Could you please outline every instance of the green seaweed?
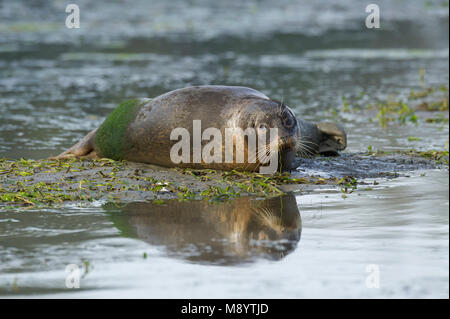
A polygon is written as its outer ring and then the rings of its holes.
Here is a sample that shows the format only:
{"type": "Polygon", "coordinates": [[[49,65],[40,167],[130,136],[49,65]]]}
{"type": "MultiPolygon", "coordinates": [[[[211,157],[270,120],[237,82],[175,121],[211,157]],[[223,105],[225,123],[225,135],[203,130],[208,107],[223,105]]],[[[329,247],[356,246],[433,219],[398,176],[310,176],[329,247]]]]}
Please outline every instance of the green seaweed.
{"type": "MultiPolygon", "coordinates": [[[[115,205],[129,201],[127,194],[145,194],[145,200],[158,205],[164,205],[166,199],[191,200],[203,199],[213,202],[220,202],[239,197],[249,195],[268,197],[283,195],[285,191],[284,185],[288,184],[303,185],[333,185],[340,189],[344,198],[356,191],[360,182],[352,176],[323,178],[315,175],[295,177],[286,172],[264,175],[250,172],[202,170],[175,168],[174,173],[191,176],[178,183],[177,174],[159,179],[162,175],[152,176],[154,169],[137,168],[131,163],[106,159],[84,161],[79,159],[53,160],[34,160],[22,159],[13,161],[0,158],[0,210],[20,208],[25,209],[39,209],[43,207],[60,207],[67,204],[89,206],[94,200],[104,200],[115,205]],[[192,177],[199,182],[188,181],[192,177]]],[[[383,156],[399,154],[411,157],[421,157],[440,165],[448,166],[449,155],[447,145],[445,150],[433,150],[423,151],[413,150],[385,151],[368,148],[367,156],[383,156]]]]}
{"type": "Polygon", "coordinates": [[[122,160],[127,150],[133,147],[131,144],[126,141],[126,133],[129,123],[135,118],[140,106],[139,100],[135,99],[136,100],[128,100],[120,104],[104,121],[97,131],[95,141],[96,148],[100,156],[116,160],[122,160]]]}
{"type": "MultiPolygon", "coordinates": [[[[379,100],[375,98],[367,104],[366,100],[372,98],[364,93],[352,96],[343,96],[342,99],[343,106],[339,108],[331,107],[327,110],[335,121],[339,121],[345,118],[344,113],[348,113],[359,114],[363,116],[369,116],[368,121],[370,122],[377,121],[381,127],[387,127],[392,123],[403,125],[410,123],[416,124],[423,123],[442,123],[445,125],[448,121],[448,112],[449,108],[448,97],[448,89],[447,85],[443,85],[431,87],[425,87],[424,83],[418,91],[411,90],[408,95],[402,94],[389,95],[387,99],[379,100]],[[425,112],[433,116],[432,118],[424,114],[425,112]],[[372,118],[375,111],[376,117],[372,118]]],[[[422,70],[422,77],[424,71],[422,70]]]]}

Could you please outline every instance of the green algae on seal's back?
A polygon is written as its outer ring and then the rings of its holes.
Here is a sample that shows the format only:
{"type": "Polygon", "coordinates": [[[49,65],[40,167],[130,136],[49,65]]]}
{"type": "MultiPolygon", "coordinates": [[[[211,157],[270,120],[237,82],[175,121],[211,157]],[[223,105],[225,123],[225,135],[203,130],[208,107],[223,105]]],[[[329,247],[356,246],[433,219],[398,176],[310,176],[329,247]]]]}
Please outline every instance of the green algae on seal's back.
{"type": "Polygon", "coordinates": [[[98,129],[96,133],[94,142],[96,151],[98,156],[110,158],[116,160],[120,160],[124,159],[124,154],[133,148],[133,145],[128,141],[126,132],[129,125],[134,119],[136,115],[143,103],[148,101],[148,99],[143,100],[139,99],[135,99],[131,100],[128,100],[122,103],[109,115],[98,129]]]}
{"type": "Polygon", "coordinates": [[[92,158],[105,157],[117,160],[124,160],[127,152],[133,149],[133,143],[130,143],[127,132],[130,124],[135,118],[139,110],[143,105],[151,100],[147,98],[128,100],[122,103],[112,111],[99,128],[95,129],[86,135],[83,139],[67,150],[56,157],[56,159],[75,157],[88,157],[92,158]]]}

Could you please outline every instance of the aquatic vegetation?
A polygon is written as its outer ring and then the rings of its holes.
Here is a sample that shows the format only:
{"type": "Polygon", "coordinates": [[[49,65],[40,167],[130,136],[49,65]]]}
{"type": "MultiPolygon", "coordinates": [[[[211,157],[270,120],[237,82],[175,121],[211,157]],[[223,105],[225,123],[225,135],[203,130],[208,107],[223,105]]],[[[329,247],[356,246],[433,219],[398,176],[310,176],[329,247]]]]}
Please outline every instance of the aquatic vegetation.
{"type": "Polygon", "coordinates": [[[16,278],[15,277],[12,284],[12,288],[13,292],[18,293],[20,289],[19,290],[18,279],[16,278]]]}
{"type": "Polygon", "coordinates": [[[404,124],[408,121],[413,123],[417,123],[418,118],[414,111],[409,104],[398,101],[394,101],[389,98],[387,102],[379,102],[374,106],[379,110],[377,116],[378,121],[382,127],[386,127],[390,122],[398,122],[404,124]]]}
{"type": "MultiPolygon", "coordinates": [[[[342,98],[343,104],[339,111],[343,113],[350,113],[359,114],[363,116],[370,116],[375,112],[375,118],[382,128],[394,123],[403,125],[408,123],[417,124],[420,122],[429,123],[444,123],[444,125],[448,123],[448,112],[449,108],[448,101],[448,89],[446,85],[425,88],[423,84],[423,89],[417,91],[411,90],[408,96],[399,95],[397,96],[391,95],[385,100],[375,100],[364,105],[363,97],[367,96],[363,91],[360,96],[348,97],[346,96],[342,98]],[[433,117],[428,117],[422,113],[433,113],[433,117]]],[[[330,111],[332,116],[336,118],[340,115],[335,108],[331,108],[330,111]]],[[[372,122],[372,116],[368,120],[372,122]]]]}
{"type": "MultiPolygon", "coordinates": [[[[69,159],[65,160],[37,160],[21,159],[16,161],[0,159],[0,208],[24,207],[25,209],[69,205],[88,206],[97,201],[119,203],[134,201],[149,201],[162,206],[167,199],[177,199],[182,201],[203,199],[213,202],[220,202],[247,195],[266,197],[285,195],[285,185],[292,185],[301,192],[302,185],[328,185],[337,187],[345,196],[354,192],[360,182],[353,176],[323,178],[319,176],[293,176],[287,172],[265,175],[253,172],[182,169],[156,169],[148,165],[108,159],[90,160],[69,159]]],[[[387,152],[374,150],[369,146],[366,156],[383,156],[395,154],[411,157],[421,157],[440,165],[448,165],[449,154],[447,150],[443,151],[436,150],[422,151],[412,150],[387,152]]]]}
{"type": "Polygon", "coordinates": [[[87,260],[85,260],[84,262],[83,260],[84,272],[82,276],[83,277],[85,277],[89,272],[92,267],[91,264],[91,262],[87,260]]]}
{"type": "Polygon", "coordinates": [[[442,164],[449,165],[449,151],[447,150],[442,151],[436,150],[426,151],[409,150],[405,151],[399,151],[402,153],[409,156],[421,157],[434,160],[437,164],[442,164]]]}
{"type": "Polygon", "coordinates": [[[22,159],[17,161],[10,161],[2,160],[0,163],[0,203],[6,203],[14,205],[43,206],[50,206],[61,205],[65,202],[91,202],[99,199],[107,192],[122,191],[132,187],[137,190],[137,185],[131,186],[114,176],[119,169],[124,167],[124,162],[118,162],[106,159],[96,161],[88,162],[73,159],[62,161],[39,161],[22,159]],[[83,171],[92,173],[93,168],[98,170],[95,177],[91,174],[82,175],[83,171]],[[109,168],[108,172],[102,172],[102,168],[109,168]]]}
{"type": "Polygon", "coordinates": [[[336,184],[340,186],[340,190],[342,194],[342,198],[346,198],[349,196],[346,194],[351,194],[355,191],[356,191],[358,183],[357,179],[351,176],[346,176],[336,181],[336,184]]]}
{"type": "Polygon", "coordinates": [[[34,160],[22,159],[15,161],[3,159],[0,162],[0,208],[23,206],[28,208],[62,206],[66,204],[89,205],[96,201],[119,202],[134,200],[152,201],[157,204],[164,204],[165,199],[177,198],[181,200],[203,199],[215,202],[222,201],[250,194],[265,197],[276,196],[284,194],[282,186],[286,184],[311,184],[315,185],[332,184],[341,184],[340,180],[332,178],[328,179],[313,176],[294,178],[288,173],[279,173],[272,175],[263,175],[256,173],[233,171],[226,172],[210,170],[172,169],[153,170],[142,164],[137,169],[135,164],[124,161],[117,161],[106,159],[84,161],[76,159],[54,161],[50,160],[34,160]]]}
{"type": "MultiPolygon", "coordinates": [[[[439,91],[444,93],[448,93],[448,89],[446,85],[442,85],[438,87],[431,87],[425,88],[422,90],[415,92],[417,91],[412,90],[410,93],[410,98],[416,99],[419,98],[423,98],[428,96],[434,93],[439,91]]],[[[426,85],[422,85],[423,88],[426,85]]]]}
{"type": "Polygon", "coordinates": [[[447,124],[448,126],[449,119],[442,114],[440,113],[435,115],[437,116],[436,117],[426,118],[425,121],[427,123],[435,123],[433,124],[439,123],[443,125],[439,127],[439,130],[443,130],[444,129],[447,124]]]}

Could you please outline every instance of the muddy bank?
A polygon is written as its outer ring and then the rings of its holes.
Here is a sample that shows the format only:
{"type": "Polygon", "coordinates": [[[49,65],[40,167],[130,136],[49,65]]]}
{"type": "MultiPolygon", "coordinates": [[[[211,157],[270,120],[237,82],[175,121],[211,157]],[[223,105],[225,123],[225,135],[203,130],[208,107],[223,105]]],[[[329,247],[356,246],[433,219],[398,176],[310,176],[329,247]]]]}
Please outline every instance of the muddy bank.
{"type": "Polygon", "coordinates": [[[344,193],[356,189],[358,185],[365,184],[364,179],[381,177],[394,178],[412,170],[440,168],[448,170],[448,152],[436,151],[419,152],[415,151],[399,151],[397,152],[372,152],[352,154],[345,154],[334,158],[319,157],[308,159],[301,159],[301,165],[296,171],[268,176],[252,173],[232,171],[226,172],[207,170],[169,169],[146,164],[127,162],[119,162],[106,159],[98,160],[73,160],[59,161],[22,159],[17,161],[12,161],[4,159],[0,161],[0,208],[27,207],[32,208],[71,205],[86,207],[111,202],[123,203],[141,201],[149,201],[159,204],[168,199],[192,200],[197,199],[205,199],[211,201],[220,201],[243,196],[253,195],[265,197],[281,195],[287,192],[307,192],[320,187],[339,187],[344,193]]]}
{"type": "Polygon", "coordinates": [[[323,177],[337,177],[352,176],[358,179],[371,178],[380,178],[384,177],[391,178],[399,177],[406,172],[418,170],[439,168],[442,169],[448,169],[448,152],[444,151],[421,151],[410,150],[406,151],[393,151],[389,152],[383,151],[359,153],[344,153],[337,157],[319,157],[308,159],[300,159],[301,163],[297,174],[319,175],[323,177]]]}

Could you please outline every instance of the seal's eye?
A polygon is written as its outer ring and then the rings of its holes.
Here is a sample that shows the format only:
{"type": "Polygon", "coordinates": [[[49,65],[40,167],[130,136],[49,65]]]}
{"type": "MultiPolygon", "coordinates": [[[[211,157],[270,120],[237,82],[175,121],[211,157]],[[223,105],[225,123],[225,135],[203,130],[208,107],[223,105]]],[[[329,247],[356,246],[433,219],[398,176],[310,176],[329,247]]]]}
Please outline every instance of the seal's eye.
{"type": "Polygon", "coordinates": [[[284,117],[283,120],[283,125],[288,128],[291,128],[294,124],[294,120],[290,117],[284,117]]]}

